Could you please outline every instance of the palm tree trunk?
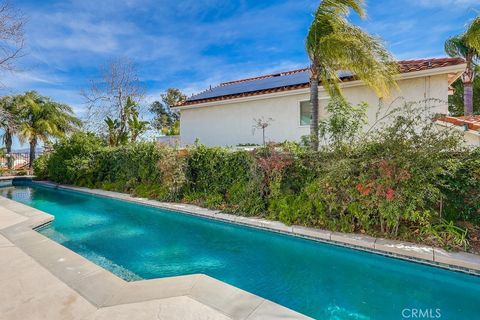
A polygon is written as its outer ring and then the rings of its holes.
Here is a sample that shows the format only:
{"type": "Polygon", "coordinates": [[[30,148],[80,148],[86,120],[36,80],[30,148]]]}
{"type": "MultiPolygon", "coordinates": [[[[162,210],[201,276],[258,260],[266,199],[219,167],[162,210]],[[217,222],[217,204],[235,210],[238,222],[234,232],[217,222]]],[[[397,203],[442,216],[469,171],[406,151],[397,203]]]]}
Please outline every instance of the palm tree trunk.
{"type": "Polygon", "coordinates": [[[7,166],[9,170],[12,169],[13,165],[13,159],[11,155],[12,147],[12,135],[10,130],[8,128],[5,132],[5,142],[7,157],[7,166]]]}
{"type": "Polygon", "coordinates": [[[473,57],[470,55],[466,57],[467,62],[467,66],[462,78],[464,89],[464,116],[473,116],[473,81],[475,76],[475,72],[473,62],[473,57]]]}
{"type": "Polygon", "coordinates": [[[317,65],[314,61],[311,66],[310,75],[310,94],[311,114],[310,133],[310,137],[311,149],[314,151],[318,151],[319,145],[319,113],[318,90],[319,81],[318,76],[318,70],[317,65]]]}
{"type": "Polygon", "coordinates": [[[464,85],[464,115],[467,116],[472,116],[473,114],[473,83],[471,82],[465,82],[464,85]]]}
{"type": "Polygon", "coordinates": [[[34,160],[35,160],[35,154],[37,142],[36,138],[32,138],[29,143],[30,144],[29,165],[29,169],[32,169],[34,160]]]}

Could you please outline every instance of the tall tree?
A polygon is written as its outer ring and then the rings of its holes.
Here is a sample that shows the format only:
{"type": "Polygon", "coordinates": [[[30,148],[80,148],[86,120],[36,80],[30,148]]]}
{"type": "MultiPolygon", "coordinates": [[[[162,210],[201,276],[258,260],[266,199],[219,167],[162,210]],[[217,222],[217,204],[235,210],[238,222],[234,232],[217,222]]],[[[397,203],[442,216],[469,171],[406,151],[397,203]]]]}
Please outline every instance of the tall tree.
{"type": "Polygon", "coordinates": [[[2,136],[2,139],[6,149],[7,157],[7,165],[10,170],[13,166],[13,158],[9,156],[11,154],[13,141],[13,137],[16,133],[19,127],[19,120],[18,115],[19,111],[18,104],[18,98],[11,96],[5,96],[0,99],[0,126],[4,132],[2,136]]]}
{"type": "Polygon", "coordinates": [[[445,42],[445,50],[447,54],[453,57],[461,57],[465,59],[466,63],[466,69],[462,76],[464,96],[464,115],[467,116],[473,115],[473,85],[476,74],[476,67],[480,60],[480,16],[474,19],[468,26],[464,33],[450,38],[445,42]]]}
{"type": "Polygon", "coordinates": [[[179,89],[175,88],[169,88],[165,93],[161,95],[162,101],[156,101],[151,104],[150,111],[156,116],[152,122],[153,127],[161,132],[166,135],[179,135],[179,116],[178,112],[172,109],[172,107],[186,100],[186,95],[182,93],[179,89]]]}
{"type": "Polygon", "coordinates": [[[360,28],[351,24],[347,18],[351,9],[363,19],[366,15],[363,5],[364,0],[323,0],[315,12],[314,19],[309,29],[306,40],[306,50],[310,59],[310,97],[312,108],[312,114],[310,136],[312,149],[318,150],[319,140],[319,129],[318,125],[319,119],[318,87],[320,83],[332,98],[344,99],[340,86],[341,80],[339,72],[348,70],[358,79],[362,81],[380,96],[387,96],[391,88],[395,84],[394,76],[398,71],[398,66],[389,52],[385,49],[381,40],[365,32],[360,28]]]}
{"type": "Polygon", "coordinates": [[[81,125],[81,121],[75,117],[71,108],[67,105],[55,102],[46,97],[40,95],[34,91],[29,91],[19,98],[21,102],[19,104],[20,108],[19,115],[20,120],[19,133],[20,142],[28,142],[30,147],[30,158],[29,167],[32,168],[32,164],[35,159],[36,148],[40,140],[47,144],[51,138],[59,138],[64,136],[68,133],[73,131],[81,125]]]}
{"type": "Polygon", "coordinates": [[[24,54],[25,40],[24,31],[26,20],[22,13],[14,8],[9,1],[0,1],[0,69],[7,71],[15,70],[15,61],[24,54]]]}
{"type": "Polygon", "coordinates": [[[107,66],[101,69],[101,75],[99,79],[92,80],[89,88],[81,92],[87,105],[87,115],[86,124],[90,130],[98,131],[105,131],[105,119],[108,117],[112,119],[118,119],[121,126],[121,130],[125,131],[128,121],[128,116],[125,112],[128,99],[131,99],[138,107],[143,100],[145,95],[145,91],[139,79],[137,69],[133,61],[127,58],[120,58],[110,62],[107,66]]]}

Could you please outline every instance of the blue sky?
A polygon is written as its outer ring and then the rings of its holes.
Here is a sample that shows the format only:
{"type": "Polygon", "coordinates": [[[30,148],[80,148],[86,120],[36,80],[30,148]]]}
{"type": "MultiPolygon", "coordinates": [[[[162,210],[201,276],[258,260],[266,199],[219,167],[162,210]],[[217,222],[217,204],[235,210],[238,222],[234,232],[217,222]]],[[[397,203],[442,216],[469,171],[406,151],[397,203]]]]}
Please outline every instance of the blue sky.
{"type": "MultiPolygon", "coordinates": [[[[87,87],[89,79],[97,77],[99,68],[113,58],[130,57],[137,63],[140,77],[147,89],[148,101],[159,99],[160,93],[169,87],[177,87],[190,94],[223,81],[306,66],[308,62],[304,50],[304,37],[312,18],[312,13],[320,1],[310,0],[258,1],[252,0],[223,1],[219,0],[57,0],[15,0],[14,5],[20,8],[29,19],[26,32],[28,49],[27,55],[19,62],[23,72],[1,75],[4,87],[1,93],[16,93],[28,90],[36,90],[57,100],[71,105],[80,116],[84,108],[80,90],[87,87]]],[[[368,19],[363,22],[352,16],[353,21],[386,41],[386,45],[398,59],[407,59],[444,56],[443,43],[447,37],[462,32],[466,23],[480,11],[479,0],[366,0],[368,19]]]]}

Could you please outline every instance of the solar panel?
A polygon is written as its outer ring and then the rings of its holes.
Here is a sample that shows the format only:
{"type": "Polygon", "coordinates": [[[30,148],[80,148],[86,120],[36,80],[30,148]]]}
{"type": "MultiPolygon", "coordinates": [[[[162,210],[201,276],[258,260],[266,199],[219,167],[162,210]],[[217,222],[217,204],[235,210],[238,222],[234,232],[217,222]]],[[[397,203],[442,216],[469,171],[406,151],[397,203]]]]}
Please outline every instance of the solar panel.
{"type": "MultiPolygon", "coordinates": [[[[252,92],[262,90],[271,89],[295,85],[305,84],[309,82],[309,70],[292,74],[275,76],[268,78],[235,83],[219,86],[195,95],[186,100],[190,101],[225,96],[236,94],[252,92]]],[[[338,73],[340,77],[351,76],[350,72],[342,71],[338,73]]]]}

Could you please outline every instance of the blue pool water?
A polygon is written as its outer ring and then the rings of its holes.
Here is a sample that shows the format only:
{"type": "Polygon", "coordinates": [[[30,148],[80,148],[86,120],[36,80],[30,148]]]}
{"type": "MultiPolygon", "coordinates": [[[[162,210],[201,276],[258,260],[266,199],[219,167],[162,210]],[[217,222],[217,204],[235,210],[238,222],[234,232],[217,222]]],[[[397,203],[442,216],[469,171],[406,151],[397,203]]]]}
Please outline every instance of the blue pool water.
{"type": "Polygon", "coordinates": [[[146,279],[200,273],[206,274],[318,319],[402,319],[402,311],[405,318],[412,319],[412,309],[421,310],[434,317],[440,315],[442,319],[478,319],[480,310],[480,277],[469,275],[346,248],[201,218],[131,203],[74,192],[54,189],[32,185],[2,188],[0,194],[54,215],[55,219],[51,225],[40,232],[127,280],[146,279]]]}

